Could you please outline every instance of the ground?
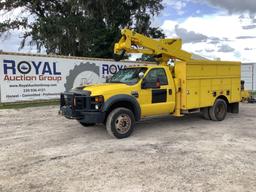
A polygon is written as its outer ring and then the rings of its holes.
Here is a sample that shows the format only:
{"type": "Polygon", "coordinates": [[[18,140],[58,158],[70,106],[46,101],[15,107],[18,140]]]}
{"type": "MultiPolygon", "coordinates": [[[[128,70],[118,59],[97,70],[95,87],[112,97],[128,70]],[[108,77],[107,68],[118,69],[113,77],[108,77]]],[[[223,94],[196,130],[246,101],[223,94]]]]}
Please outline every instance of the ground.
{"type": "Polygon", "coordinates": [[[165,117],[143,120],[136,125],[136,130],[131,137],[121,140],[110,138],[103,126],[83,127],[74,120],[69,120],[57,115],[58,107],[54,106],[33,108],[0,110],[0,192],[25,192],[29,191],[48,192],[56,192],[60,191],[69,192],[91,191],[128,192],[148,192],[152,191],[161,192],[213,191],[256,192],[256,104],[242,104],[240,108],[240,114],[229,114],[223,122],[215,122],[204,120],[198,115],[187,116],[181,118],[165,117]]]}

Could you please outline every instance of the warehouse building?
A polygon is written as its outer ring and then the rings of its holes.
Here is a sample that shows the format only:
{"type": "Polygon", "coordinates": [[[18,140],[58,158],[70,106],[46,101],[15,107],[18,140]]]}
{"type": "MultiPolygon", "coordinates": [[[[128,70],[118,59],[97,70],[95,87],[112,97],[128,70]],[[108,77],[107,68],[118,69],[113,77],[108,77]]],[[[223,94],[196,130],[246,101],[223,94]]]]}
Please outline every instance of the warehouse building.
{"type": "Polygon", "coordinates": [[[256,90],[256,63],[243,63],[241,69],[241,79],[245,81],[245,89],[247,90],[251,90],[255,92],[256,90]]]}

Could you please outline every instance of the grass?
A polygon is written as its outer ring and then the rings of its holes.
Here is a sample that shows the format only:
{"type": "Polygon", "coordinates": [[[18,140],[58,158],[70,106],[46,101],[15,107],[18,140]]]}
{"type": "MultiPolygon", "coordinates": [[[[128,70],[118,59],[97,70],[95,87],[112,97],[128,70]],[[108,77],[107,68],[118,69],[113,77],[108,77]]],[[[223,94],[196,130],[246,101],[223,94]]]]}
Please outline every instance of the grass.
{"type": "Polygon", "coordinates": [[[44,101],[46,100],[42,100],[38,101],[34,101],[24,102],[8,103],[0,103],[0,109],[18,109],[30,107],[35,107],[46,106],[55,105],[59,105],[59,100],[50,100],[44,101]]]}

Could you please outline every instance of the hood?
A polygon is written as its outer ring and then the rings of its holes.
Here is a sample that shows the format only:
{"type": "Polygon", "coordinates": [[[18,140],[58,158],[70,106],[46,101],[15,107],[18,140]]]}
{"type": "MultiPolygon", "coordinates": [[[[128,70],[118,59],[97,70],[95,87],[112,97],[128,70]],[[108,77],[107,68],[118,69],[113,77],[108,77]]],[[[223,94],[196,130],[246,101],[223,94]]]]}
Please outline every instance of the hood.
{"type": "Polygon", "coordinates": [[[103,84],[96,84],[85,86],[83,90],[90,91],[92,96],[97,95],[102,95],[103,93],[106,94],[110,93],[116,90],[122,91],[123,90],[127,91],[130,86],[122,83],[105,83],[103,84]]]}

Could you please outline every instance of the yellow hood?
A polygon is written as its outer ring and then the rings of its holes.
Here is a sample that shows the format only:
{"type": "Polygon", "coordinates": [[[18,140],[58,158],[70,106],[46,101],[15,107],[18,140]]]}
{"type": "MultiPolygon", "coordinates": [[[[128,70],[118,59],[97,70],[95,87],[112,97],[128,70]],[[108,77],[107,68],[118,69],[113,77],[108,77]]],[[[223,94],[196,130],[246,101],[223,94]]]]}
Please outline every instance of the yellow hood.
{"type": "Polygon", "coordinates": [[[119,92],[129,92],[129,89],[131,86],[121,83],[104,83],[102,84],[96,84],[84,86],[86,87],[82,90],[85,90],[90,91],[92,96],[99,95],[103,95],[118,91],[119,92]]]}

